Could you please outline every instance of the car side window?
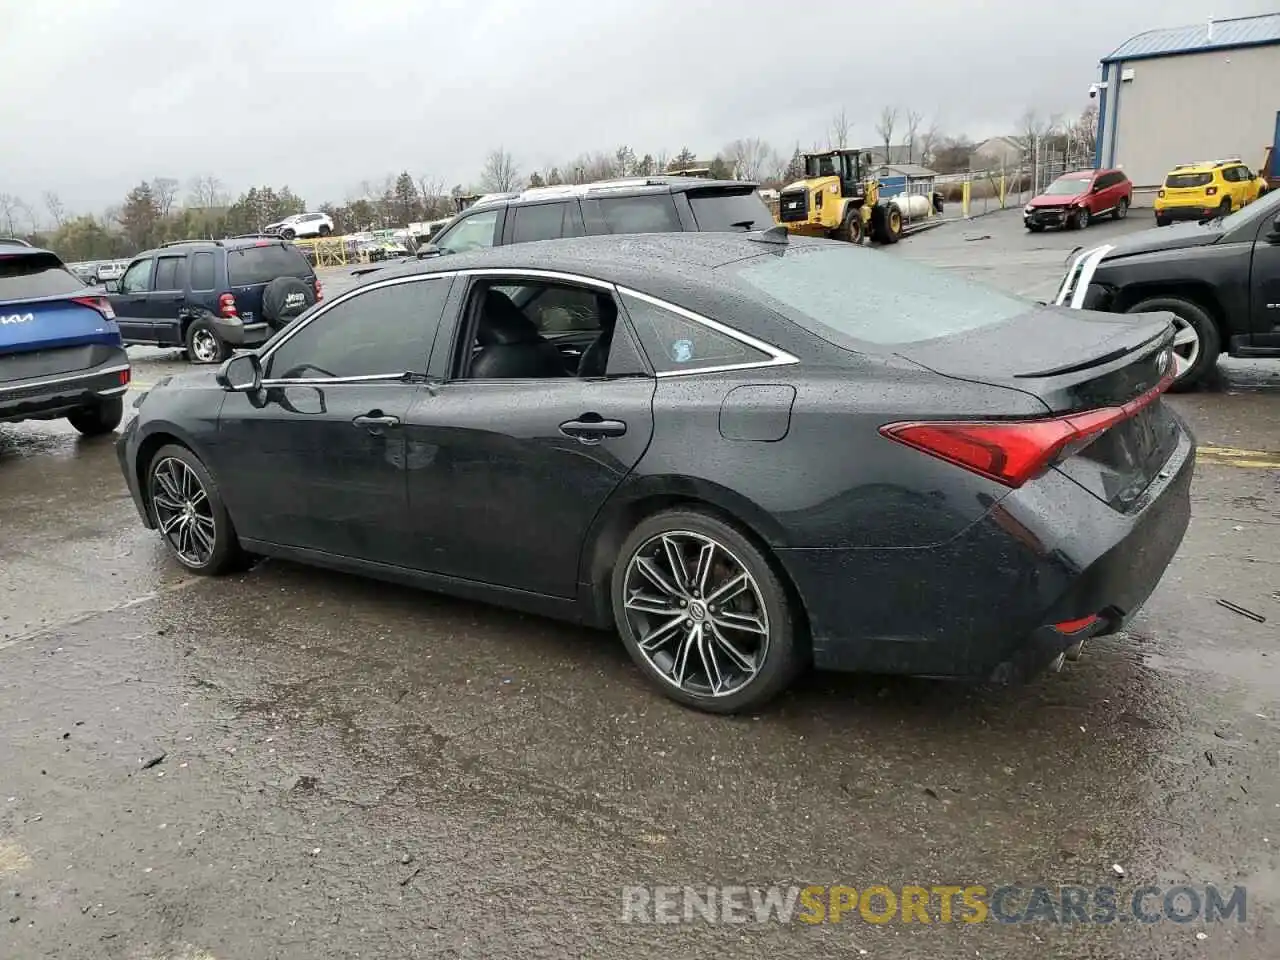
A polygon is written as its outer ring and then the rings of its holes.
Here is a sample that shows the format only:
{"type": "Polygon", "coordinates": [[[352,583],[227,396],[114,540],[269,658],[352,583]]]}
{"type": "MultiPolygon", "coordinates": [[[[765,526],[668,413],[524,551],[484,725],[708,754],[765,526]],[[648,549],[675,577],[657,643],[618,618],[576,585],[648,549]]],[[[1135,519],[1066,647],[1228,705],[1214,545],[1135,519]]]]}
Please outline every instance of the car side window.
{"type": "Polygon", "coordinates": [[[477,283],[471,291],[464,315],[468,320],[457,343],[451,371],[452,379],[544,379],[576,376],[590,378],[610,375],[609,362],[615,336],[627,336],[617,332],[618,305],[608,290],[562,282],[518,281],[477,283]]]}
{"type": "Polygon", "coordinates": [[[194,254],[190,259],[190,280],[191,289],[197,291],[207,291],[215,288],[215,279],[214,258],[212,253],[205,252],[194,254]]]}
{"type": "Polygon", "coordinates": [[[277,347],[268,358],[264,379],[279,380],[384,376],[425,371],[451,283],[450,277],[424,279],[371,288],[338,303],[318,315],[277,347]]]}
{"type": "Polygon", "coordinates": [[[656,372],[661,373],[769,361],[769,355],[733,337],[645,299],[623,293],[622,298],[642,346],[656,372]]]}
{"type": "Polygon", "coordinates": [[[451,253],[460,253],[468,250],[492,247],[494,243],[499,210],[495,209],[474,214],[458,222],[436,240],[436,246],[443,251],[451,253]]]}
{"type": "Polygon", "coordinates": [[[1240,175],[1242,168],[1237,166],[1225,168],[1223,172],[1224,179],[1230,182],[1239,182],[1243,179],[1240,175]]]}
{"type": "Polygon", "coordinates": [[[156,262],[152,289],[156,291],[170,291],[183,289],[180,279],[180,268],[183,262],[183,257],[168,256],[159,258],[156,262]]]}
{"type": "Polygon", "coordinates": [[[561,201],[557,202],[515,207],[510,211],[515,220],[512,232],[512,243],[518,243],[582,235],[582,230],[578,223],[576,202],[561,201]]]}
{"type": "Polygon", "coordinates": [[[136,261],[127,269],[120,282],[120,293],[134,294],[147,292],[150,288],[150,283],[153,261],[149,259],[136,261]]]}
{"type": "Polygon", "coordinates": [[[670,194],[649,194],[629,197],[600,198],[597,202],[599,212],[609,234],[631,234],[680,232],[682,228],[673,198],[670,194]]]}

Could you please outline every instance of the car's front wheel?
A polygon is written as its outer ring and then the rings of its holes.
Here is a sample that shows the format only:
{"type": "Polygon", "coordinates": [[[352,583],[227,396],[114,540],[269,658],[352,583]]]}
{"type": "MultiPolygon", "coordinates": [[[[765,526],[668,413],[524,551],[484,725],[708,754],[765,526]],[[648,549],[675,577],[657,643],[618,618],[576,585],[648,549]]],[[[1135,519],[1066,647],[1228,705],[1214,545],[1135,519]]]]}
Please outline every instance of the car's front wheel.
{"type": "Polygon", "coordinates": [[[681,509],[662,512],[641,522],[622,545],[612,578],[612,601],[615,621],[630,655],[647,675],[672,699],[707,712],[731,713],[761,706],[787,686],[803,664],[802,649],[796,634],[796,616],[781,580],[762,551],[732,526],[705,512],[681,509]]]}
{"type": "Polygon", "coordinates": [[[1090,224],[1090,215],[1088,209],[1084,207],[1079,207],[1071,214],[1070,225],[1075,229],[1084,229],[1090,224]]]}
{"type": "Polygon", "coordinates": [[[1132,306],[1125,312],[1134,313],[1167,312],[1173,314],[1175,331],[1173,345],[1175,382],[1170,389],[1177,391],[1191,389],[1215,366],[1221,349],[1221,339],[1216,323],[1206,310],[1199,304],[1181,297],[1151,297],[1132,306]]]}
{"type": "Polygon", "coordinates": [[[67,418],[71,425],[84,436],[97,436],[112,432],[118,427],[123,417],[123,400],[120,396],[102,400],[92,406],[70,413],[67,418]]]}
{"type": "Polygon", "coordinates": [[[157,526],[171,555],[190,571],[200,574],[217,575],[231,569],[241,556],[238,539],[216,484],[198,457],[185,447],[174,444],[161,447],[148,465],[146,489],[148,502],[157,526]]]}

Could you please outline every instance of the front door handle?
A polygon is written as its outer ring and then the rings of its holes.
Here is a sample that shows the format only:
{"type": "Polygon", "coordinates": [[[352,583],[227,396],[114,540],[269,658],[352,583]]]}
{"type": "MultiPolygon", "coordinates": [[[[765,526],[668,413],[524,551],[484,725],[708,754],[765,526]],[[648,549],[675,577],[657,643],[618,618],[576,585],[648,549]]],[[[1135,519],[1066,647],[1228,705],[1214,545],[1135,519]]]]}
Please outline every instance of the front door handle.
{"type": "Polygon", "coordinates": [[[607,437],[620,437],[626,434],[627,427],[625,421],[604,419],[596,417],[585,417],[581,419],[569,420],[559,425],[560,432],[564,435],[578,440],[584,443],[597,443],[607,437]]]}
{"type": "Polygon", "coordinates": [[[352,421],[353,425],[366,428],[373,432],[377,432],[384,428],[399,426],[401,422],[399,417],[379,414],[376,410],[368,414],[354,417],[352,421]]]}

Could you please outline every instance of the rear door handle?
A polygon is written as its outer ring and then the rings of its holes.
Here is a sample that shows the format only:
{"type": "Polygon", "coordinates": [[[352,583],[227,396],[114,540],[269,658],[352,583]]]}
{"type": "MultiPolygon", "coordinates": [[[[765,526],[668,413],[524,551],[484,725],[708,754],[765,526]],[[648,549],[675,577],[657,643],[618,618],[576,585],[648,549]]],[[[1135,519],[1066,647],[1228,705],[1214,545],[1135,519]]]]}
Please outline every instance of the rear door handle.
{"type": "Polygon", "coordinates": [[[366,428],[375,431],[384,428],[399,426],[401,422],[399,417],[380,414],[373,412],[369,414],[354,417],[352,421],[353,425],[366,428]]]}
{"type": "Polygon", "coordinates": [[[607,437],[620,437],[626,434],[627,427],[624,421],[593,418],[585,418],[566,421],[559,426],[560,432],[564,435],[578,440],[584,443],[596,443],[607,437]]]}

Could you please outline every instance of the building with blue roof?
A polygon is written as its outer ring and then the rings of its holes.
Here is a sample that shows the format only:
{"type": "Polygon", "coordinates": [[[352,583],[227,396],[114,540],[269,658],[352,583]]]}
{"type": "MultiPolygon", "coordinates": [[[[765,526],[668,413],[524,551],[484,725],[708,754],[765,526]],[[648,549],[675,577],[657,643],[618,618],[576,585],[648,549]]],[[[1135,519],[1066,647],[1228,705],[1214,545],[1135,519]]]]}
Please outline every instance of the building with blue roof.
{"type": "Polygon", "coordinates": [[[1255,170],[1263,163],[1266,147],[1276,142],[1280,121],[1280,12],[1258,16],[1206,21],[1196,25],[1147,31],[1132,37],[1101,61],[1101,76],[1094,92],[1099,105],[1099,130],[1096,166],[1123,168],[1137,187],[1157,187],[1174,164],[1238,157],[1255,170]]]}

